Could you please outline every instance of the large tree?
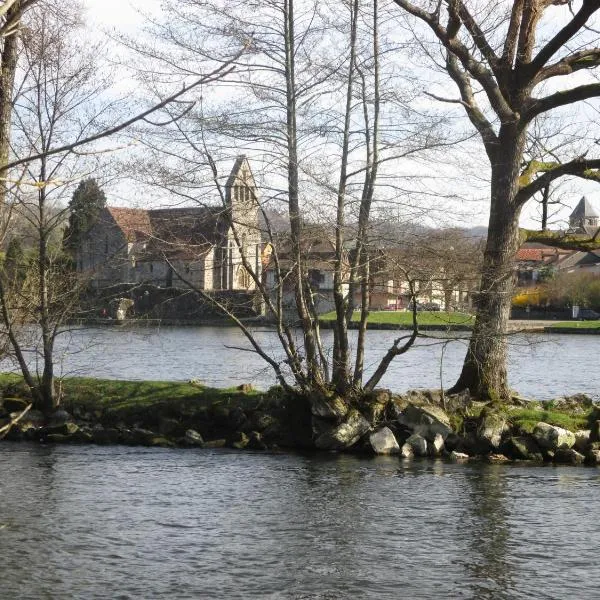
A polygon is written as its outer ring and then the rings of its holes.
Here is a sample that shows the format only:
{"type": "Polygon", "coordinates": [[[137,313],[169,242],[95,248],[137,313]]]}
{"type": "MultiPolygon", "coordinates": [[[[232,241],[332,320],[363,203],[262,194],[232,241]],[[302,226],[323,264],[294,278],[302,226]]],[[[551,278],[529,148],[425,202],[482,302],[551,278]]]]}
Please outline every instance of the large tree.
{"type": "Polygon", "coordinates": [[[66,248],[73,252],[79,245],[83,237],[96,222],[101,211],[106,206],[106,195],[94,178],[86,178],[80,182],[75,190],[69,203],[69,223],[64,236],[66,248]]]}
{"type": "MultiPolygon", "coordinates": [[[[458,98],[432,94],[440,100],[461,106],[479,135],[491,167],[489,228],[477,301],[477,317],[462,371],[453,391],[467,389],[482,397],[508,397],[506,361],[507,345],[505,334],[513,288],[514,257],[519,246],[519,217],[524,204],[558,178],[570,175],[599,180],[600,160],[579,152],[568,155],[564,152],[549,162],[529,159],[525,152],[528,132],[535,120],[546,114],[600,96],[600,84],[593,78],[600,61],[600,50],[593,17],[600,7],[599,0],[584,0],[575,4],[564,0],[517,0],[502,3],[468,2],[462,0],[428,1],[394,0],[420,34],[422,47],[427,47],[428,31],[432,41],[441,47],[444,58],[443,68],[456,86],[458,98]]],[[[429,51],[429,59],[435,60],[436,53],[429,51]]]]}

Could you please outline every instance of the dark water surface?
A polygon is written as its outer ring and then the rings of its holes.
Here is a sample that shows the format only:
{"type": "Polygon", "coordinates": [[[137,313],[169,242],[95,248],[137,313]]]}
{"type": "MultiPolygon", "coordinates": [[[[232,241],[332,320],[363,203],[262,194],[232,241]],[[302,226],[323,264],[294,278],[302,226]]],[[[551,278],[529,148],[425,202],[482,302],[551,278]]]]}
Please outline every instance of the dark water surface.
{"type": "MultiPolygon", "coordinates": [[[[212,386],[231,386],[247,381],[264,390],[275,383],[274,373],[256,353],[240,350],[250,346],[239,330],[233,327],[200,327],[118,328],[77,329],[59,336],[57,359],[59,371],[68,375],[84,375],[122,379],[182,380],[197,378],[212,386]]],[[[600,352],[600,336],[588,335],[531,334],[512,336],[509,340],[509,378],[511,386],[529,398],[549,399],[565,394],[584,392],[600,398],[600,373],[596,358],[600,352]]],[[[447,340],[435,338],[419,340],[417,346],[395,360],[380,384],[398,392],[413,388],[432,388],[447,387],[456,381],[466,352],[466,340],[447,340]]],[[[373,370],[399,332],[373,330],[368,333],[365,364],[367,376],[373,370]]],[[[283,358],[273,330],[263,329],[256,332],[257,337],[271,356],[283,358]]],[[[326,348],[331,345],[331,330],[323,333],[326,348]]]]}
{"type": "Polygon", "coordinates": [[[0,599],[222,599],[454,598],[503,599],[528,598],[597,598],[599,588],[600,470],[580,467],[543,467],[470,464],[462,465],[425,461],[403,462],[395,458],[364,459],[348,456],[269,455],[250,452],[82,447],[49,447],[7,443],[0,445],[0,599]]]}

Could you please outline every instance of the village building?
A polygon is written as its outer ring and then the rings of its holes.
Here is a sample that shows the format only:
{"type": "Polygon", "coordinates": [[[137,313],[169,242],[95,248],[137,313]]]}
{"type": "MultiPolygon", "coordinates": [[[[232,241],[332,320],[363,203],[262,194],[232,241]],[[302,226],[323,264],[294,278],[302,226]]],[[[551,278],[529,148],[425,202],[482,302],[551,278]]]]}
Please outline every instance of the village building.
{"type": "Polygon", "coordinates": [[[185,287],[190,285],[206,291],[240,290],[253,291],[256,283],[243,263],[242,252],[248,265],[260,278],[261,274],[261,238],[258,223],[258,191],[246,156],[239,156],[224,187],[225,206],[199,206],[180,208],[145,209],[114,207],[107,207],[101,212],[97,221],[84,236],[75,256],[78,272],[89,274],[92,284],[98,288],[120,284],[133,284],[146,283],[161,287],[185,287]]]}

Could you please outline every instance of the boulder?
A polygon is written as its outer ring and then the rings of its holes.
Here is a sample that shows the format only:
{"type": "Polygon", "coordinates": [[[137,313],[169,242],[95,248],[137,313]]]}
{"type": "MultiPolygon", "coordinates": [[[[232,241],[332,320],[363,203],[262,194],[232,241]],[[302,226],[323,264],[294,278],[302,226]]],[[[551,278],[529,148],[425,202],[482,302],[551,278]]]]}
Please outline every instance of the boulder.
{"type": "Polygon", "coordinates": [[[583,454],[588,447],[590,443],[590,438],[591,430],[580,430],[575,432],[575,441],[574,448],[583,454]]]}
{"type": "Polygon", "coordinates": [[[20,413],[25,410],[30,403],[29,401],[18,398],[4,398],[2,401],[3,408],[3,412],[6,414],[16,412],[20,413]]]}
{"type": "Polygon", "coordinates": [[[428,450],[430,455],[434,457],[440,456],[443,452],[445,448],[444,439],[440,434],[436,434],[433,441],[428,445],[428,450]]]}
{"type": "Polygon", "coordinates": [[[275,423],[275,418],[271,415],[267,413],[260,411],[255,411],[250,415],[249,419],[252,430],[256,431],[261,432],[267,429],[275,423]]]}
{"type": "Polygon", "coordinates": [[[217,448],[224,448],[227,444],[227,440],[223,439],[215,439],[217,440],[212,440],[204,442],[204,448],[210,449],[217,448]]]}
{"type": "Polygon", "coordinates": [[[204,441],[200,433],[192,429],[187,429],[184,435],[183,441],[185,445],[195,447],[204,447],[204,441]]]}
{"type": "Polygon", "coordinates": [[[468,454],[463,453],[455,451],[452,451],[449,456],[451,460],[457,462],[466,461],[470,458],[468,454]]]}
{"type": "Polygon", "coordinates": [[[573,448],[559,448],[555,451],[554,460],[556,463],[571,464],[575,465],[582,464],[585,459],[584,455],[578,452],[573,448]]]}
{"type": "Polygon", "coordinates": [[[248,436],[245,433],[237,431],[227,440],[227,445],[232,448],[237,449],[244,449],[248,446],[249,442],[248,436]]]}
{"type": "Polygon", "coordinates": [[[415,456],[423,457],[428,455],[428,444],[426,439],[422,435],[418,434],[413,434],[406,440],[406,444],[410,446],[415,456]]]}
{"type": "Polygon", "coordinates": [[[543,406],[547,409],[562,411],[566,411],[581,414],[586,413],[593,405],[593,400],[585,394],[573,394],[575,395],[561,397],[547,402],[543,402],[543,406]]]}
{"type": "Polygon", "coordinates": [[[254,389],[251,383],[244,383],[237,386],[237,390],[238,390],[244,393],[249,393],[253,391],[254,389]]]}
{"type": "Polygon", "coordinates": [[[147,445],[152,447],[173,448],[175,447],[175,444],[171,441],[162,436],[157,436],[155,435],[149,440],[147,445]]]}
{"type": "Polygon", "coordinates": [[[587,463],[593,465],[600,465],[600,449],[591,449],[586,453],[585,457],[587,463]]]}
{"type": "Polygon", "coordinates": [[[538,422],[533,431],[533,436],[537,443],[541,448],[551,450],[571,448],[575,443],[576,438],[572,432],[557,426],[542,422],[538,422]]]}
{"type": "Polygon", "coordinates": [[[64,422],[64,423],[53,425],[49,425],[40,429],[39,432],[40,436],[46,438],[46,439],[53,435],[62,436],[71,436],[79,431],[78,425],[72,422],[64,422]]]}
{"type": "Polygon", "coordinates": [[[255,450],[267,450],[268,448],[262,437],[260,433],[256,431],[251,431],[249,435],[248,448],[255,450]]]}
{"type": "Polygon", "coordinates": [[[364,435],[370,430],[370,424],[362,415],[359,411],[352,409],[349,412],[345,420],[340,424],[326,431],[317,437],[315,441],[315,446],[320,449],[329,450],[342,450],[353,446],[364,435]]]}
{"type": "Polygon", "coordinates": [[[371,448],[375,454],[382,455],[398,454],[400,450],[398,443],[392,431],[387,427],[383,427],[383,428],[373,433],[369,437],[369,441],[371,448]]]}
{"type": "Polygon", "coordinates": [[[600,442],[600,420],[596,420],[592,422],[590,430],[590,436],[589,441],[592,443],[596,442],[600,442]]]}
{"type": "Polygon", "coordinates": [[[400,451],[400,456],[403,458],[410,459],[408,458],[413,458],[414,454],[413,450],[410,444],[406,443],[404,443],[401,448],[400,451]]]}
{"type": "Polygon", "coordinates": [[[440,434],[444,440],[452,431],[448,416],[442,408],[432,405],[421,405],[409,404],[399,415],[397,420],[402,425],[413,431],[413,433],[418,434],[431,441],[435,438],[436,434],[440,434]]]}
{"type": "Polygon", "coordinates": [[[491,410],[487,407],[482,410],[477,427],[477,436],[492,449],[497,449],[501,446],[502,436],[508,429],[506,416],[504,414],[491,410]]]}
{"type": "Polygon", "coordinates": [[[50,425],[60,425],[69,422],[73,420],[71,415],[64,409],[59,407],[50,415],[49,422],[50,425]]]}
{"type": "Polygon", "coordinates": [[[158,430],[159,428],[159,433],[163,436],[177,436],[181,435],[183,428],[181,424],[177,419],[162,417],[159,421],[158,430]]]}
{"type": "Polygon", "coordinates": [[[542,461],[543,457],[539,447],[535,440],[528,436],[514,436],[507,439],[503,446],[503,453],[510,458],[517,460],[533,460],[542,461]]]}
{"type": "Polygon", "coordinates": [[[49,443],[61,444],[62,443],[68,443],[73,441],[72,436],[57,434],[50,434],[45,437],[45,441],[49,443]]]}
{"type": "Polygon", "coordinates": [[[510,462],[509,458],[502,454],[490,454],[485,457],[486,462],[497,464],[495,463],[501,463],[510,462]]]}
{"type": "Polygon", "coordinates": [[[100,445],[111,444],[118,444],[121,440],[121,434],[117,429],[113,428],[104,428],[99,426],[93,428],[91,432],[92,442],[100,445]]]}
{"type": "Polygon", "coordinates": [[[248,423],[248,419],[246,414],[242,408],[237,406],[230,410],[228,420],[228,426],[235,430],[239,430],[243,428],[248,423]]]}
{"type": "Polygon", "coordinates": [[[314,395],[310,399],[311,412],[313,416],[324,419],[331,420],[338,422],[342,420],[348,413],[348,405],[338,396],[334,395],[327,397],[320,395],[314,395]]]}

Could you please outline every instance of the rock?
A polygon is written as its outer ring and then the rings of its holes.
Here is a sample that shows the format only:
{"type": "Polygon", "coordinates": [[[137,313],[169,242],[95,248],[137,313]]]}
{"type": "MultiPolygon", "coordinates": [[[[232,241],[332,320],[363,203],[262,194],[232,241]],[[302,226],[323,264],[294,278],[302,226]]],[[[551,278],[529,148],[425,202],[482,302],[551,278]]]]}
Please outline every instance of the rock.
{"type": "Polygon", "coordinates": [[[236,406],[229,411],[228,424],[232,429],[237,430],[241,429],[248,421],[246,414],[242,408],[238,406],[236,406]]]}
{"type": "Polygon", "coordinates": [[[204,447],[204,441],[200,433],[192,429],[188,429],[185,433],[183,440],[186,445],[194,447],[204,447]]]}
{"type": "Polygon", "coordinates": [[[410,459],[408,458],[413,458],[414,454],[413,450],[410,444],[406,443],[404,443],[401,448],[400,451],[400,456],[403,458],[410,459]]]}
{"type": "Polygon", "coordinates": [[[329,450],[342,450],[350,447],[360,440],[360,438],[370,430],[370,424],[362,415],[359,411],[352,409],[349,412],[344,422],[321,434],[315,441],[315,446],[320,449],[329,450]]]}
{"type": "Polygon", "coordinates": [[[264,442],[260,433],[256,431],[251,431],[249,435],[248,448],[255,450],[267,450],[268,448],[265,442],[264,442]]]}
{"type": "Polygon", "coordinates": [[[428,450],[430,455],[434,457],[440,456],[443,452],[445,447],[444,440],[441,434],[436,434],[433,441],[428,445],[428,450]]]}
{"type": "Polygon", "coordinates": [[[116,429],[112,428],[103,428],[100,426],[93,428],[91,434],[92,438],[92,442],[100,445],[111,444],[118,444],[121,440],[121,436],[120,432],[116,429]]]}
{"type": "Polygon", "coordinates": [[[482,410],[477,427],[477,437],[492,449],[497,449],[501,446],[502,436],[508,429],[506,416],[498,412],[491,410],[487,407],[482,410]]]}
{"type": "Polygon", "coordinates": [[[545,408],[560,411],[566,411],[581,414],[587,412],[593,405],[593,400],[585,394],[576,394],[571,396],[566,396],[542,403],[545,408]]]}
{"type": "Polygon", "coordinates": [[[65,422],[65,423],[53,425],[49,425],[40,429],[39,432],[40,436],[47,438],[54,435],[61,436],[71,436],[78,432],[80,428],[75,423],[71,422],[65,422]]]}
{"type": "Polygon", "coordinates": [[[448,416],[442,408],[432,405],[424,405],[418,406],[414,404],[409,404],[398,417],[398,422],[402,425],[411,429],[413,433],[421,435],[432,442],[436,434],[440,434],[444,440],[452,431],[448,416]]]}
{"type": "Polygon", "coordinates": [[[191,378],[188,383],[191,385],[198,387],[203,387],[206,385],[198,378],[191,378]]]}
{"type": "Polygon", "coordinates": [[[572,432],[562,428],[542,422],[538,422],[533,431],[533,436],[539,446],[542,448],[550,450],[563,449],[571,448],[575,443],[575,436],[572,432]]]}
{"type": "Polygon", "coordinates": [[[175,447],[175,444],[171,441],[162,436],[154,436],[149,440],[147,445],[154,447],[173,448],[175,447]]]}
{"type": "Polygon", "coordinates": [[[51,443],[61,444],[62,443],[68,443],[72,441],[72,437],[67,435],[55,434],[49,434],[44,438],[46,442],[51,443]]]}
{"type": "Polygon", "coordinates": [[[589,441],[592,443],[596,442],[600,442],[600,420],[595,420],[594,422],[593,420],[590,430],[590,436],[589,441]]]}
{"type": "Polygon", "coordinates": [[[162,417],[159,421],[158,429],[160,434],[163,436],[168,436],[177,437],[181,435],[183,427],[179,421],[175,419],[171,418],[162,417]]]}
{"type": "Polygon", "coordinates": [[[575,432],[575,441],[574,448],[583,454],[588,447],[590,443],[590,438],[591,430],[580,430],[575,432]]]}
{"type": "Polygon", "coordinates": [[[468,454],[463,453],[455,451],[452,451],[449,456],[451,460],[457,462],[466,461],[470,458],[468,454]]]}
{"type": "Polygon", "coordinates": [[[227,444],[227,440],[223,439],[215,439],[217,440],[205,441],[204,446],[204,448],[210,449],[217,448],[224,448],[227,444]]]}
{"type": "Polygon", "coordinates": [[[45,422],[45,417],[41,411],[33,409],[27,412],[27,414],[18,422],[22,425],[27,424],[37,428],[43,426],[45,422]]]}
{"type": "Polygon", "coordinates": [[[49,422],[50,425],[60,425],[72,421],[72,417],[66,410],[62,408],[58,408],[50,415],[49,422]]]}
{"type": "Polygon", "coordinates": [[[600,465],[600,449],[591,449],[586,453],[585,457],[587,463],[593,465],[600,465]]]}
{"type": "Polygon", "coordinates": [[[248,383],[244,383],[239,385],[238,385],[236,389],[244,393],[248,393],[253,391],[254,389],[252,385],[248,383]]]}
{"type": "Polygon", "coordinates": [[[400,450],[398,443],[392,431],[387,427],[383,427],[383,428],[373,433],[369,437],[369,442],[372,449],[375,454],[382,455],[398,454],[400,450]]]}
{"type": "Polygon", "coordinates": [[[415,456],[424,457],[422,456],[427,456],[428,450],[428,446],[427,441],[422,435],[418,434],[413,434],[406,440],[406,444],[410,446],[415,456]]]}
{"type": "Polygon", "coordinates": [[[348,413],[348,405],[338,396],[334,395],[329,397],[325,397],[320,395],[315,395],[310,398],[311,411],[312,415],[319,418],[333,420],[337,422],[341,421],[348,413]]]}
{"type": "Polygon", "coordinates": [[[582,464],[585,459],[584,455],[578,452],[573,448],[558,448],[555,452],[554,461],[557,463],[574,464],[572,465],[582,464]]]}
{"type": "Polygon", "coordinates": [[[510,462],[509,458],[502,454],[490,454],[485,457],[485,461],[492,463],[501,463],[510,462]]]}
{"type": "Polygon", "coordinates": [[[249,442],[248,436],[245,433],[237,431],[227,440],[227,445],[232,448],[237,449],[243,449],[247,447],[249,442]]]}
{"type": "Polygon", "coordinates": [[[503,453],[510,458],[517,460],[533,460],[542,461],[543,457],[539,447],[535,441],[535,440],[528,436],[514,436],[507,439],[503,446],[503,453]]]}
{"type": "Polygon", "coordinates": [[[149,446],[154,445],[153,440],[158,437],[155,432],[145,429],[139,427],[135,427],[130,431],[125,429],[121,430],[124,440],[128,443],[135,445],[140,445],[149,446]]]}
{"type": "Polygon", "coordinates": [[[267,429],[271,426],[276,422],[275,418],[269,414],[261,411],[256,411],[250,415],[249,419],[252,430],[256,431],[261,432],[267,429]]]}
{"type": "Polygon", "coordinates": [[[16,412],[20,413],[24,411],[30,403],[29,401],[18,398],[5,398],[2,400],[3,410],[5,414],[16,412]]]}

